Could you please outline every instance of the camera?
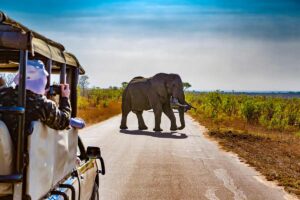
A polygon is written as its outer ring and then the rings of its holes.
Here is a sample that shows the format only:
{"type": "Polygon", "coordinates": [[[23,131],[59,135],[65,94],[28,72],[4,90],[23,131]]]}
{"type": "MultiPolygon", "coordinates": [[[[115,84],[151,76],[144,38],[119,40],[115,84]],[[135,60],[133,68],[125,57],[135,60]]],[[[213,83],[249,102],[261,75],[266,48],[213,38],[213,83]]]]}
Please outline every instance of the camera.
{"type": "Polygon", "coordinates": [[[49,88],[49,93],[48,91],[49,96],[52,96],[61,95],[61,86],[59,85],[51,85],[49,88]]]}

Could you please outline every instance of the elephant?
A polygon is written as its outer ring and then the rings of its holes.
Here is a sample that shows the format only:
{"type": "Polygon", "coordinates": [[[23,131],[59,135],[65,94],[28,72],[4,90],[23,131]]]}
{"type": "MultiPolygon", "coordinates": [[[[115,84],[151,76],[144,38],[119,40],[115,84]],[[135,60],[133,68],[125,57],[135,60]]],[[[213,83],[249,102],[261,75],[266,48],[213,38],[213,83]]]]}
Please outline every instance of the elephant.
{"type": "Polygon", "coordinates": [[[170,119],[171,123],[170,131],[174,131],[180,129],[180,130],[185,127],[184,112],[192,108],[185,100],[182,81],[180,76],[176,74],[159,73],[150,78],[146,78],[139,76],[132,79],[128,84],[124,90],[122,96],[122,118],[121,122],[120,129],[127,129],[127,116],[129,113],[131,111],[136,114],[138,121],[138,126],[139,130],[144,130],[148,129],[145,123],[142,115],[143,111],[153,109],[154,114],[155,118],[155,124],[154,131],[162,131],[160,125],[162,112],[170,119]],[[179,128],[176,124],[176,119],[171,105],[173,102],[178,108],[181,125],[179,128]]]}

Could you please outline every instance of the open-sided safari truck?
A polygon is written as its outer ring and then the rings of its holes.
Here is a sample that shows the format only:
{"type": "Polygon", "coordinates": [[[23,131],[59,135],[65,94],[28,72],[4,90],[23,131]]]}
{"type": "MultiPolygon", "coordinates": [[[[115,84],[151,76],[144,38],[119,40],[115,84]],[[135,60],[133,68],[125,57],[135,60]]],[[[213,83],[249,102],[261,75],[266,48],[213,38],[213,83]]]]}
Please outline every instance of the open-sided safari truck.
{"type": "Polygon", "coordinates": [[[77,200],[98,199],[99,173],[104,174],[105,172],[104,163],[101,157],[100,149],[96,147],[91,147],[85,148],[78,135],[78,131],[73,128],[62,131],[53,130],[40,122],[33,122],[32,131],[31,135],[25,135],[24,130],[26,94],[25,83],[27,59],[38,59],[43,61],[49,74],[48,81],[49,85],[52,73],[60,76],[60,83],[69,83],[71,91],[70,98],[72,109],[72,117],[76,117],[77,109],[77,93],[76,91],[79,74],[85,74],[84,70],[74,55],[65,51],[64,46],[45,37],[31,30],[19,23],[7,17],[4,13],[0,12],[0,72],[9,72],[13,73],[19,70],[18,101],[18,105],[11,107],[4,107],[0,105],[0,115],[13,114],[18,120],[18,136],[16,146],[12,144],[11,137],[5,124],[0,120],[0,199],[64,199],[77,200]],[[99,159],[101,167],[98,170],[97,159],[99,159]]]}

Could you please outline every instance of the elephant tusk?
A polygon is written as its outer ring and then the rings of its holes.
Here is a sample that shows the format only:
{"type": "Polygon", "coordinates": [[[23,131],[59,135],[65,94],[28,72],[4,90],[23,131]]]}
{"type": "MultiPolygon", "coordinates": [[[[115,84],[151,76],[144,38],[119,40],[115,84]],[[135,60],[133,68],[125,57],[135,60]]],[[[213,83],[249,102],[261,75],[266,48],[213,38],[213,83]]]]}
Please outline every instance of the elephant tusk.
{"type": "Polygon", "coordinates": [[[181,107],[188,107],[188,105],[184,105],[179,103],[180,102],[175,103],[175,105],[177,105],[181,107]]]}
{"type": "Polygon", "coordinates": [[[179,103],[178,99],[176,98],[172,98],[171,102],[176,105],[179,106],[184,107],[185,105],[179,103]]]}
{"type": "Polygon", "coordinates": [[[184,104],[186,105],[179,103],[179,102],[177,98],[172,98],[171,102],[173,102],[171,103],[180,107],[186,107],[184,108],[189,107],[191,106],[188,104],[184,104]]]}

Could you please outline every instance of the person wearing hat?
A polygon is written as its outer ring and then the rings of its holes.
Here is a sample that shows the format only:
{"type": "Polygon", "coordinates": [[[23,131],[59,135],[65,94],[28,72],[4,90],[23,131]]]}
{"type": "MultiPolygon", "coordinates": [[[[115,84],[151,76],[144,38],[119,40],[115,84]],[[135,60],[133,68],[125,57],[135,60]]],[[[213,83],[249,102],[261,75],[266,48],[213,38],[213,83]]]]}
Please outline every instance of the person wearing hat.
{"type": "MultiPolygon", "coordinates": [[[[45,69],[43,62],[39,60],[28,60],[27,64],[26,73],[26,102],[25,125],[25,134],[30,134],[31,130],[31,122],[39,120],[44,123],[51,128],[58,130],[62,130],[66,129],[69,125],[70,120],[71,116],[71,108],[69,100],[70,90],[68,84],[61,84],[61,99],[59,107],[52,101],[46,98],[45,94],[46,92],[47,79],[48,73],[45,69]]],[[[9,87],[5,87],[0,89],[0,106],[16,106],[18,101],[18,93],[16,88],[9,87]]],[[[17,138],[17,129],[18,119],[15,115],[9,114],[0,114],[0,119],[5,123],[8,128],[12,138],[13,143],[16,144],[17,138]]],[[[17,88],[18,87],[19,81],[19,72],[14,79],[17,88]]]]}

